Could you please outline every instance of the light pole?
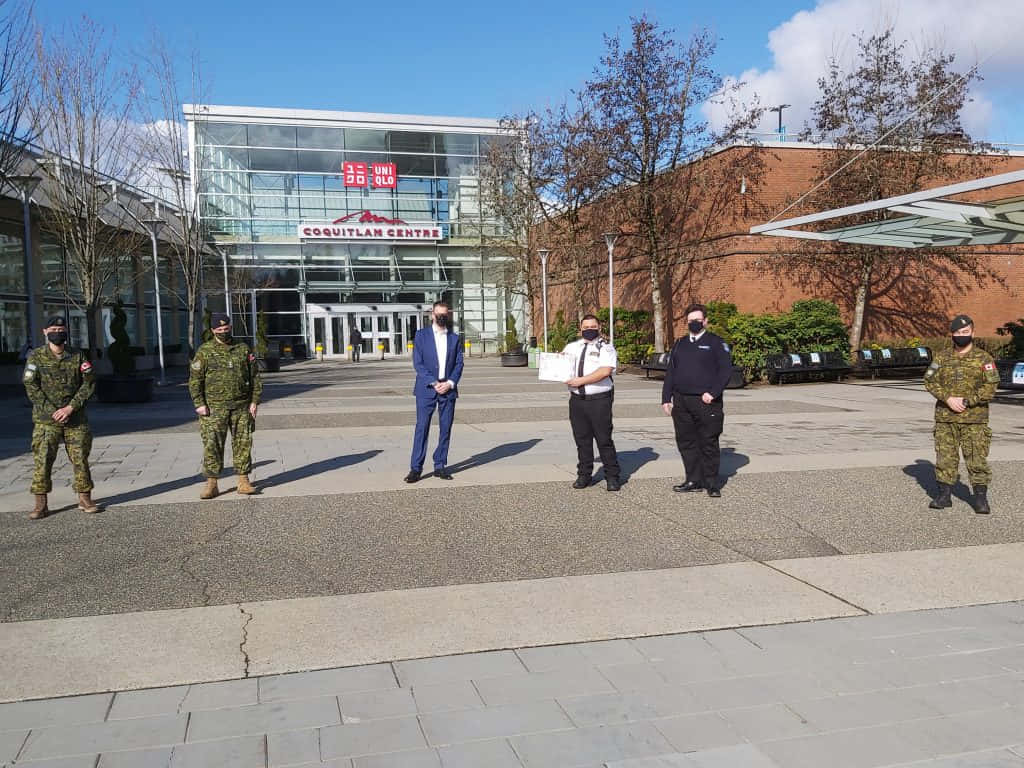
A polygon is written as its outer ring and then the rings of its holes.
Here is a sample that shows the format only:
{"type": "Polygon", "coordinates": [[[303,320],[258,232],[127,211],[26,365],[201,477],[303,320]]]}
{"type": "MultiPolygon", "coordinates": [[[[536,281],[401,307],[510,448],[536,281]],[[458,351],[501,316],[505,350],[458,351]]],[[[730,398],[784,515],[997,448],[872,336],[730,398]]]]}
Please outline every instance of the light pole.
{"type": "Polygon", "coordinates": [[[780,140],[783,140],[783,131],[782,114],[784,109],[793,106],[789,104],[781,104],[777,106],[770,108],[769,111],[778,113],[778,132],[780,140]]]}
{"type": "Polygon", "coordinates": [[[160,370],[159,386],[165,386],[165,365],[163,343],[158,256],[158,232],[161,226],[165,224],[165,220],[159,217],[159,201],[150,201],[153,207],[154,216],[142,220],[137,216],[125,205],[121,202],[117,195],[117,187],[115,182],[111,182],[112,197],[119,207],[123,211],[138,224],[146,229],[151,240],[154,275],[155,309],[156,317],[158,355],[160,370]]]}
{"type": "Polygon", "coordinates": [[[547,261],[550,251],[546,249],[541,249],[537,252],[541,260],[542,268],[542,298],[543,310],[542,310],[544,329],[544,351],[548,352],[548,327],[547,310],[548,306],[547,299],[547,276],[546,267],[547,261]]]}
{"type": "Polygon", "coordinates": [[[35,315],[35,306],[33,266],[31,237],[31,224],[30,201],[31,196],[42,180],[42,176],[30,175],[13,175],[6,178],[21,195],[23,207],[23,225],[24,267],[27,301],[26,339],[29,346],[33,346],[33,322],[35,315]]]}
{"type": "Polygon", "coordinates": [[[614,348],[614,278],[613,261],[614,245],[620,233],[612,232],[608,232],[603,235],[608,250],[609,316],[609,339],[610,343],[614,348]]]}

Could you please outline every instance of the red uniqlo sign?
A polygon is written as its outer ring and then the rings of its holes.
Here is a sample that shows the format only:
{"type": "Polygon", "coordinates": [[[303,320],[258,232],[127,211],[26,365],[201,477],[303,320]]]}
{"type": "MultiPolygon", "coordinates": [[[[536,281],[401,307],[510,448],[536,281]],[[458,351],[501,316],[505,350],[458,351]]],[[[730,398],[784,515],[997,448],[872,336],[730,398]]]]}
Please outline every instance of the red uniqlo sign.
{"type": "Polygon", "coordinates": [[[367,185],[367,164],[364,162],[355,162],[347,161],[343,163],[343,177],[345,186],[356,186],[363,187],[367,185]]]}
{"type": "Polygon", "coordinates": [[[372,163],[372,183],[374,187],[381,188],[396,188],[397,176],[396,164],[392,163],[372,163]]]}

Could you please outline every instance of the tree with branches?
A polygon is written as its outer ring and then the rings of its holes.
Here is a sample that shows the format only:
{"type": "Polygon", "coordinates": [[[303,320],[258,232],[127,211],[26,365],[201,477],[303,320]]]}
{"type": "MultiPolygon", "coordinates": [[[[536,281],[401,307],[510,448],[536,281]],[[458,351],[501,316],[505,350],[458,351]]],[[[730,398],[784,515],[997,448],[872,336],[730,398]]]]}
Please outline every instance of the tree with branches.
{"type": "Polygon", "coordinates": [[[119,266],[146,242],[146,235],[126,217],[116,202],[116,183],[130,185],[138,180],[140,164],[135,118],[140,85],[136,70],[115,60],[115,44],[102,27],[86,17],[77,25],[52,34],[36,31],[35,58],[38,86],[29,106],[29,116],[48,154],[39,162],[51,183],[47,184],[42,226],[62,244],[81,290],[81,297],[71,298],[85,314],[91,355],[103,347],[97,321],[105,287],[117,276],[119,266]]]}
{"type": "Polygon", "coordinates": [[[34,85],[32,25],[32,4],[19,0],[0,0],[0,181],[5,181],[11,176],[16,175],[26,146],[35,139],[36,134],[28,114],[29,97],[34,85]]]}
{"type": "MultiPolygon", "coordinates": [[[[712,178],[705,175],[705,165],[692,165],[698,158],[743,140],[760,120],[761,110],[756,106],[743,106],[735,100],[741,83],[725,82],[711,65],[717,43],[709,31],[700,29],[683,44],[652,20],[633,17],[628,40],[605,36],[606,50],[585,90],[594,105],[595,142],[607,155],[606,185],[616,189],[613,201],[619,228],[631,249],[640,253],[645,262],[652,301],[655,349],[662,352],[671,336],[672,319],[666,311],[666,294],[671,295],[671,267],[681,259],[694,258],[716,225],[712,211],[734,204],[743,184],[741,169],[757,156],[749,151],[738,166],[712,178]],[[721,100],[731,107],[726,125],[715,131],[704,117],[703,108],[709,100],[721,100]],[[729,194],[722,181],[736,191],[729,194]]],[[[753,168],[745,175],[756,176],[753,168]]]]}
{"type": "MultiPolygon", "coordinates": [[[[954,56],[934,46],[924,46],[914,55],[890,27],[874,34],[858,33],[852,62],[846,63],[833,54],[825,75],[819,79],[819,93],[803,135],[835,147],[822,152],[812,192],[799,201],[815,210],[841,207],[918,191],[928,186],[983,174],[991,158],[990,147],[973,140],[962,126],[961,115],[972,82],[980,79],[975,69],[957,71],[954,56]]],[[[901,307],[925,304],[935,279],[984,279],[989,273],[977,254],[961,247],[936,249],[846,244],[828,249],[814,240],[781,258],[784,271],[812,284],[826,285],[852,316],[849,335],[851,348],[859,348],[871,311],[886,312],[885,303],[897,314],[901,307]]],[[[898,215],[883,209],[847,219],[850,225],[882,221],[898,215]]]]}

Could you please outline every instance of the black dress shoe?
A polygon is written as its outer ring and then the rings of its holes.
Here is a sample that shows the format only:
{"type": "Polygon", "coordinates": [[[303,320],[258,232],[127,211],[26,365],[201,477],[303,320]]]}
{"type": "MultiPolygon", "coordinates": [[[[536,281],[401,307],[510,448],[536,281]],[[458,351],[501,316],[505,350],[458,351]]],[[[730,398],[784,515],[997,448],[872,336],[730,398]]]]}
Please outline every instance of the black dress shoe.
{"type": "Polygon", "coordinates": [[[434,473],[434,477],[445,480],[449,480],[454,479],[452,475],[445,467],[440,469],[435,469],[434,473]]]}
{"type": "Polygon", "coordinates": [[[421,472],[413,470],[411,470],[407,476],[403,479],[407,483],[413,483],[418,482],[421,478],[421,472]]]}
{"type": "Polygon", "coordinates": [[[721,498],[721,493],[720,489],[716,488],[711,488],[707,489],[707,496],[714,498],[721,498]]]}
{"type": "Polygon", "coordinates": [[[673,491],[678,492],[690,492],[702,489],[701,484],[688,480],[681,484],[673,486],[673,491]]]}
{"type": "Polygon", "coordinates": [[[621,481],[617,478],[607,478],[606,481],[606,491],[619,491],[621,487],[621,481]]]}
{"type": "Polygon", "coordinates": [[[592,478],[590,477],[578,476],[576,480],[572,486],[575,489],[584,489],[588,487],[591,483],[592,478]]]}

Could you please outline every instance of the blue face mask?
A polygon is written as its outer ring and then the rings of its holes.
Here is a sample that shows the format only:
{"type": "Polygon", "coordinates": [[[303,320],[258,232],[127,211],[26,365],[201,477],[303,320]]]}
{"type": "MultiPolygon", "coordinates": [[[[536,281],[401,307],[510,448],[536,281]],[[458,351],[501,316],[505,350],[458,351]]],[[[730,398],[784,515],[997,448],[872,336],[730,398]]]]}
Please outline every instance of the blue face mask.
{"type": "Polygon", "coordinates": [[[584,339],[588,341],[595,341],[599,336],[601,332],[597,329],[583,329],[581,335],[584,339]]]}

